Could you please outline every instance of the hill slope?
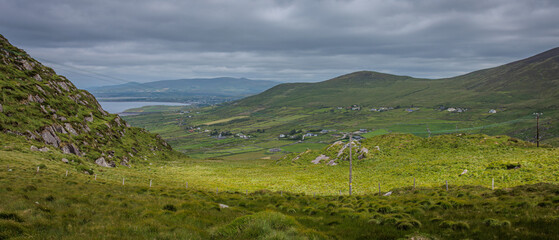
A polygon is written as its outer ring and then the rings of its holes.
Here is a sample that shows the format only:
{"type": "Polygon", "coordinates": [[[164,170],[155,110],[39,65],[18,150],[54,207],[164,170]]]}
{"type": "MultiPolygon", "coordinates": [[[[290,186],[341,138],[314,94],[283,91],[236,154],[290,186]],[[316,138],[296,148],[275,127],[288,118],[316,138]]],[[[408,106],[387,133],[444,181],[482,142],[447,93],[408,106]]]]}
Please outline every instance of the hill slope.
{"type": "Polygon", "coordinates": [[[140,160],[140,155],[145,156],[152,151],[169,151],[171,147],[158,137],[148,133],[142,129],[129,127],[126,122],[117,115],[109,114],[103,110],[94,97],[86,91],[78,89],[68,80],[32,58],[24,51],[13,46],[0,34],[0,88],[1,92],[0,101],[0,133],[22,136],[29,140],[33,145],[54,147],[65,153],[86,157],[92,160],[96,160],[103,156],[107,158],[105,165],[114,165],[119,162],[123,165],[128,165],[134,160],[140,160]]]}
{"type": "Polygon", "coordinates": [[[289,83],[279,85],[260,94],[240,100],[234,105],[239,106],[258,106],[262,107],[287,106],[346,106],[355,104],[359,105],[394,106],[423,106],[456,105],[471,107],[485,106],[489,104],[495,107],[515,105],[545,107],[554,106],[559,98],[557,90],[559,86],[559,47],[529,58],[493,68],[482,70],[451,78],[441,79],[421,79],[405,76],[400,76],[368,71],[356,72],[318,83],[289,83]]]}

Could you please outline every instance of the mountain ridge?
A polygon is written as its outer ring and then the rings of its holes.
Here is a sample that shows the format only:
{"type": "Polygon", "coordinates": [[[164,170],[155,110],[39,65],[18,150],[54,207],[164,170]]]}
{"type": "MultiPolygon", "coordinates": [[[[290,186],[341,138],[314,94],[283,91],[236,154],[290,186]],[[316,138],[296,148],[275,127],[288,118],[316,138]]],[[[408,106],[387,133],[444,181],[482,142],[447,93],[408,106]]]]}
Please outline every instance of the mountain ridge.
{"type": "Polygon", "coordinates": [[[449,78],[432,79],[395,75],[370,71],[358,71],[320,82],[305,84],[284,83],[267,90],[261,94],[252,96],[239,100],[233,104],[237,106],[247,106],[256,105],[268,107],[276,107],[284,104],[290,106],[319,106],[376,105],[401,105],[405,106],[418,105],[426,106],[449,105],[467,105],[473,107],[490,104],[497,106],[504,106],[536,99],[538,104],[529,104],[532,106],[536,105],[549,106],[545,101],[551,98],[559,100],[559,95],[555,91],[559,86],[559,48],[555,48],[527,58],[491,68],[484,69],[449,78]],[[430,96],[430,100],[422,98],[421,94],[430,96]]]}

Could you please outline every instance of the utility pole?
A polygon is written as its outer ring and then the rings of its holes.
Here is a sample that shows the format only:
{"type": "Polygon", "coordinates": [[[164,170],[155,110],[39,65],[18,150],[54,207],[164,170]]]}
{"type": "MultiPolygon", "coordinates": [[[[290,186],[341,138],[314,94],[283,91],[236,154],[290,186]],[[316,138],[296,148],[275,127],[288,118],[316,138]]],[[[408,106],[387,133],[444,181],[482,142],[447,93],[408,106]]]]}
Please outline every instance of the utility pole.
{"type": "Polygon", "coordinates": [[[426,125],[427,131],[429,135],[428,134],[429,139],[431,136],[431,132],[427,124],[426,125]]]}
{"type": "Polygon", "coordinates": [[[349,171],[349,194],[351,197],[352,193],[352,135],[350,132],[349,145],[349,164],[350,162],[349,171]]]}
{"type": "Polygon", "coordinates": [[[536,123],[537,121],[536,130],[536,139],[537,147],[539,147],[539,142],[540,138],[539,133],[539,117],[544,114],[542,113],[533,113],[536,117],[536,123]]]}

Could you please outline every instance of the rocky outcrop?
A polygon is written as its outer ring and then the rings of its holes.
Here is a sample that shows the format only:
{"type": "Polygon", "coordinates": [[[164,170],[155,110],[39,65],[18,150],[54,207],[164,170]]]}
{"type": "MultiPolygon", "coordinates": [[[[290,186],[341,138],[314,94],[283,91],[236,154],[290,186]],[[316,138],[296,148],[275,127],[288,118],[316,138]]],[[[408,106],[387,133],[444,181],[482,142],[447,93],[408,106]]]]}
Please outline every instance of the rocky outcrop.
{"type": "Polygon", "coordinates": [[[44,142],[47,144],[54,146],[58,148],[60,144],[60,138],[56,135],[55,131],[52,126],[48,126],[41,132],[41,136],[44,142]]]}
{"type": "Polygon", "coordinates": [[[115,163],[111,161],[112,162],[107,162],[104,157],[101,157],[99,158],[94,162],[98,165],[104,167],[116,167],[116,164],[115,163]]]}
{"type": "Polygon", "coordinates": [[[73,154],[79,156],[81,156],[81,153],[78,147],[71,143],[62,146],[61,150],[66,154],[73,154]]]}
{"type": "Polygon", "coordinates": [[[74,135],[78,135],[77,131],[74,129],[70,123],[66,123],[65,122],[64,127],[67,131],[68,132],[73,135],[76,136],[74,135]]]}
{"type": "Polygon", "coordinates": [[[314,164],[319,164],[322,160],[327,161],[331,159],[327,156],[322,154],[320,155],[312,161],[310,161],[314,164]]]}
{"type": "Polygon", "coordinates": [[[128,157],[124,156],[121,161],[120,164],[120,165],[125,166],[130,168],[131,167],[129,162],[128,157]]]}

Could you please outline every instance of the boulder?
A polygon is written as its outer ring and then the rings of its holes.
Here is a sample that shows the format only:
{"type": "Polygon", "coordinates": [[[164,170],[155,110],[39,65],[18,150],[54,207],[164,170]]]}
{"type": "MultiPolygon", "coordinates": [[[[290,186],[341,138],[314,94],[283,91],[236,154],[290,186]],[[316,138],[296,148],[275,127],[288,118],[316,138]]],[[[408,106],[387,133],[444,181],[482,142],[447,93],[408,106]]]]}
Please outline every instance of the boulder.
{"type": "Polygon", "coordinates": [[[337,165],[336,161],[335,163],[336,159],[332,159],[334,160],[330,160],[327,164],[327,165],[332,166],[333,166],[337,165]]]}
{"type": "Polygon", "coordinates": [[[40,147],[39,151],[44,152],[48,152],[49,150],[49,148],[45,147],[41,148],[40,147]]]}
{"type": "Polygon", "coordinates": [[[115,162],[107,162],[104,157],[101,157],[99,158],[94,162],[98,165],[104,167],[114,167],[117,166],[113,163],[115,162]]]}
{"type": "Polygon", "coordinates": [[[220,202],[219,207],[220,209],[227,208],[229,208],[229,206],[224,204],[221,204],[220,202]]]}
{"type": "Polygon", "coordinates": [[[131,167],[129,163],[128,158],[125,156],[124,156],[120,163],[120,165],[125,166],[130,168],[131,167]]]}
{"type": "Polygon", "coordinates": [[[78,135],[77,131],[74,129],[70,123],[66,123],[65,122],[64,127],[67,131],[68,132],[73,135],[78,135]]]}
{"type": "Polygon", "coordinates": [[[52,126],[50,126],[46,128],[41,132],[41,136],[44,142],[50,145],[52,145],[56,147],[59,147],[60,143],[60,140],[56,134],[52,126]]]}
{"type": "Polygon", "coordinates": [[[62,158],[61,161],[65,163],[69,163],[68,159],[64,158],[62,158]]]}
{"type": "Polygon", "coordinates": [[[32,145],[30,148],[31,151],[39,151],[39,148],[35,147],[37,146],[32,145]]]}
{"type": "Polygon", "coordinates": [[[319,164],[321,160],[323,160],[327,161],[331,159],[327,156],[322,154],[320,155],[312,161],[310,161],[314,164],[319,164]]]}
{"type": "Polygon", "coordinates": [[[78,147],[71,143],[64,145],[62,148],[63,153],[66,154],[75,154],[73,155],[81,156],[81,154],[78,147]]]}

